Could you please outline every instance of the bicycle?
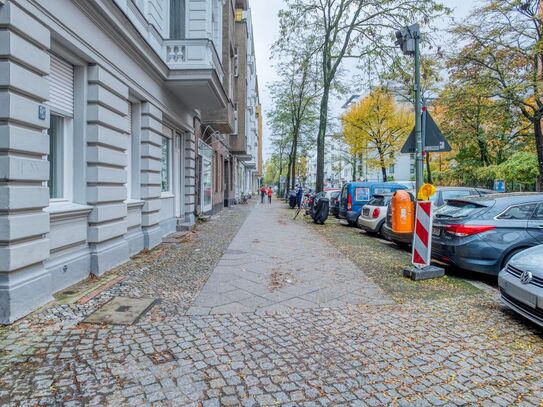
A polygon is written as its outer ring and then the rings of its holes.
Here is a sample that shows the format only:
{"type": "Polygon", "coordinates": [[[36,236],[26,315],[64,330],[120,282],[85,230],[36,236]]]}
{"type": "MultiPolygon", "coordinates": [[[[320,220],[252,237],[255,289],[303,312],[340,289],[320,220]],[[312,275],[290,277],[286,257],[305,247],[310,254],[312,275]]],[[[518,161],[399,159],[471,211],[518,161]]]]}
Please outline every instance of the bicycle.
{"type": "Polygon", "coordinates": [[[307,216],[309,212],[311,199],[310,200],[310,195],[311,194],[307,193],[303,195],[305,196],[304,197],[300,206],[297,210],[295,215],[293,219],[294,220],[296,219],[302,209],[305,209],[305,213],[304,216],[307,216]]]}

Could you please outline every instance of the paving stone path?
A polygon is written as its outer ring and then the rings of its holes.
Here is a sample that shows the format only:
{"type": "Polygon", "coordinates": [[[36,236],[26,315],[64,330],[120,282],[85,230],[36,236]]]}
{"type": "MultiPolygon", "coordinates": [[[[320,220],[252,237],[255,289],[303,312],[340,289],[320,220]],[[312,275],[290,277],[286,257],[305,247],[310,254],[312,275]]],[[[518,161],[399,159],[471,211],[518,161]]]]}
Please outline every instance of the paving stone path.
{"type": "Polygon", "coordinates": [[[192,306],[188,311],[188,315],[200,315],[245,312],[273,312],[322,307],[343,307],[347,305],[376,304],[390,304],[391,302],[379,287],[368,278],[358,267],[345,257],[339,255],[336,248],[305,226],[289,222],[285,217],[283,207],[279,205],[258,204],[252,212],[228,248],[192,306]]]}
{"type": "Polygon", "coordinates": [[[165,259],[148,268],[149,277],[142,281],[143,269],[137,268],[136,278],[128,278],[120,292],[143,297],[153,295],[154,287],[162,287],[160,312],[148,316],[131,326],[77,324],[98,305],[92,303],[64,320],[60,312],[55,319],[43,321],[47,311],[30,317],[7,329],[0,329],[0,406],[156,405],[205,407],[210,406],[365,406],[400,405],[405,406],[458,405],[506,406],[510,405],[539,406],[543,400],[543,336],[541,330],[503,309],[492,296],[485,294],[400,304],[391,303],[364,274],[350,263],[333,256],[333,248],[304,225],[295,232],[291,227],[291,214],[274,205],[270,208],[256,206],[234,239],[234,225],[250,207],[234,207],[199,229],[191,242],[160,252],[165,259]],[[235,277],[227,282],[234,289],[218,292],[223,296],[236,295],[230,312],[205,297],[193,294],[193,288],[222,289],[214,277],[224,275],[230,263],[239,262],[235,277]],[[209,256],[216,269],[185,253],[202,247],[208,237],[211,241],[218,230],[223,241],[213,243],[209,256]],[[273,262],[259,262],[260,257],[269,255],[281,258],[280,268],[286,278],[272,278],[273,262]],[[325,295],[335,285],[355,295],[339,303],[325,295]],[[242,244],[248,240],[258,253],[256,263],[262,266],[255,271],[241,271],[254,263],[242,244]],[[239,289],[267,300],[242,304],[242,294],[239,289]],[[315,268],[320,279],[327,279],[328,287],[316,284],[309,271],[315,268]],[[348,267],[351,288],[347,286],[338,264],[348,267]],[[185,315],[187,309],[195,312],[204,305],[210,315],[185,315]],[[309,294],[320,291],[319,300],[311,300],[309,294]],[[201,267],[207,280],[193,273],[201,267]],[[185,306],[185,298],[195,300],[192,307],[185,306]],[[295,234],[298,247],[290,238],[291,232],[295,234]],[[233,238],[229,249],[223,240],[233,238]],[[361,296],[355,285],[361,285],[364,292],[361,296]],[[224,253],[222,260],[217,254],[220,247],[224,253]],[[253,283],[240,288],[244,280],[253,283]],[[297,248],[309,247],[307,254],[297,248]],[[176,262],[168,257],[182,256],[176,262]],[[199,240],[202,246],[192,245],[199,240]]]}

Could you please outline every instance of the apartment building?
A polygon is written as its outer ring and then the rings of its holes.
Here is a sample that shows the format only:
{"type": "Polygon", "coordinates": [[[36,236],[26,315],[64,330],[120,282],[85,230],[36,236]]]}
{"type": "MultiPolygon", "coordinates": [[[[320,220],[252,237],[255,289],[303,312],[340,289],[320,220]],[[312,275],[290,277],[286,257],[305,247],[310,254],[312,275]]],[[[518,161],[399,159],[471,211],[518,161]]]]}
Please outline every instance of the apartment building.
{"type": "MultiPolygon", "coordinates": [[[[376,161],[378,157],[376,151],[364,152],[361,163],[359,158],[356,164],[356,171],[353,171],[353,164],[348,147],[342,141],[333,139],[328,139],[325,154],[324,170],[325,188],[337,188],[342,186],[346,182],[357,180],[362,180],[383,182],[383,177],[381,169],[376,167],[372,167],[368,165],[368,158],[376,161]]],[[[398,151],[393,157],[393,164],[387,168],[387,176],[389,180],[402,181],[409,181],[414,179],[415,165],[414,154],[402,154],[398,151]]],[[[309,160],[306,183],[308,187],[314,188],[316,184],[317,160],[316,152],[309,160]]]]}
{"type": "Polygon", "coordinates": [[[259,187],[258,168],[257,164],[262,145],[259,141],[259,109],[260,104],[256,68],[256,60],[251,12],[248,0],[236,0],[234,75],[235,131],[230,138],[231,151],[238,161],[236,191],[237,197],[241,193],[255,193],[259,187]]]}
{"type": "Polygon", "coordinates": [[[0,0],[0,323],[10,323],[51,300],[53,294],[93,274],[100,275],[126,261],[141,250],[156,247],[163,237],[181,228],[191,227],[197,214],[212,210],[214,199],[229,203],[234,199],[238,162],[229,145],[235,129],[233,73],[236,3],[217,0],[0,0]],[[224,30],[224,13],[228,3],[232,14],[231,28],[224,30]]]}

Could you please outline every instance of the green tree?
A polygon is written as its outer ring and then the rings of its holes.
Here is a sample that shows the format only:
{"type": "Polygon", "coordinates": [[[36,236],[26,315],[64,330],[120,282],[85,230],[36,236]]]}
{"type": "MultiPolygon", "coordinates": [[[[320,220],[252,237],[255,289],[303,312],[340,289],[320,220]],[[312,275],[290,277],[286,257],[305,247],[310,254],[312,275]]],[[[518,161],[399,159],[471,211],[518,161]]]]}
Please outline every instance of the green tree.
{"type": "Polygon", "coordinates": [[[321,92],[317,83],[319,79],[319,70],[313,65],[312,55],[309,49],[302,47],[298,47],[293,50],[283,50],[280,55],[282,59],[279,63],[277,69],[280,76],[279,80],[273,83],[270,87],[274,107],[271,113],[271,123],[272,130],[276,135],[281,134],[282,140],[289,140],[287,182],[287,188],[294,188],[299,149],[310,141],[316,121],[316,112],[317,102],[321,92]]]}
{"type": "Polygon", "coordinates": [[[484,93],[489,97],[500,100],[505,104],[511,105],[531,123],[538,161],[539,171],[538,189],[542,190],[543,176],[543,134],[542,130],[543,104],[542,96],[543,48],[542,44],[543,28],[539,0],[485,0],[482,6],[478,8],[463,22],[454,27],[455,42],[464,45],[451,61],[452,72],[458,79],[470,83],[475,76],[477,83],[482,83],[492,88],[492,94],[484,93]]]}
{"type": "Polygon", "coordinates": [[[316,188],[318,192],[322,191],[324,184],[325,137],[327,132],[330,94],[337,76],[341,71],[345,58],[363,59],[372,64],[376,58],[383,58],[393,47],[394,31],[417,20],[428,22],[433,17],[446,11],[444,7],[433,0],[286,0],[286,8],[280,12],[280,27],[281,37],[275,46],[281,49],[292,49],[302,44],[306,44],[314,50],[314,54],[319,56],[318,60],[321,66],[321,76],[322,94],[320,102],[319,125],[317,140],[317,175],[316,188]]]}

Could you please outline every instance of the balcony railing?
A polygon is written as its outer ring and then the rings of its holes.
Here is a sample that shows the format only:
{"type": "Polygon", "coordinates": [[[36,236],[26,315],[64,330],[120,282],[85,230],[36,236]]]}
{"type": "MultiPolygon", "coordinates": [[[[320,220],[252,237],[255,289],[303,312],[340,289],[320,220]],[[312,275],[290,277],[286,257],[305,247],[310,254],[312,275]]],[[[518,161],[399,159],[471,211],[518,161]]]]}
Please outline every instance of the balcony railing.
{"type": "Polygon", "coordinates": [[[207,39],[185,39],[181,40],[164,40],[162,48],[162,57],[170,69],[215,69],[221,81],[223,80],[224,72],[218,53],[212,40],[207,39]]]}

